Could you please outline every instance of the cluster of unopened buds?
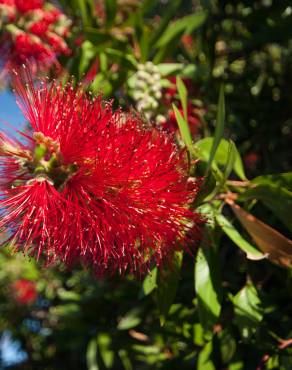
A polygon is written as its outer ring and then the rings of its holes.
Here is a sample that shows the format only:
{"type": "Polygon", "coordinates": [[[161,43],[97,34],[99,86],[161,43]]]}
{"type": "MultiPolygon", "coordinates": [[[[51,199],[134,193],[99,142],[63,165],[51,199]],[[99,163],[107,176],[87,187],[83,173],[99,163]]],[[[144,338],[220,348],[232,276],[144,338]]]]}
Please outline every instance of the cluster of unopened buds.
{"type": "Polygon", "coordinates": [[[159,106],[159,101],[162,96],[161,75],[157,66],[149,61],[145,64],[138,64],[138,70],[134,76],[135,82],[132,91],[132,96],[136,103],[136,107],[138,111],[142,113],[148,119],[153,118],[157,109],[159,106]]]}
{"type": "Polygon", "coordinates": [[[42,0],[0,0],[0,45],[1,57],[5,70],[9,70],[27,62],[45,70],[51,65],[56,63],[56,58],[61,55],[69,55],[71,51],[68,46],[65,40],[69,33],[70,21],[58,8],[53,5],[42,0]]]}

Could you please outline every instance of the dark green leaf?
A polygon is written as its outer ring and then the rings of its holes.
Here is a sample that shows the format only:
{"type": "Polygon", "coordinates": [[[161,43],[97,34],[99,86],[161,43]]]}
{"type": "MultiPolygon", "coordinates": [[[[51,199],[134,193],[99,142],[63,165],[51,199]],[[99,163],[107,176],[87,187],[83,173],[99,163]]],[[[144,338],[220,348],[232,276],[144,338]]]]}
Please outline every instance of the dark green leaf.
{"type": "Polygon", "coordinates": [[[199,317],[202,325],[208,335],[212,335],[213,327],[218,321],[221,310],[221,291],[218,256],[217,252],[214,247],[209,246],[208,248],[200,248],[197,257],[195,265],[195,289],[198,300],[199,317]]]}
{"type": "Polygon", "coordinates": [[[206,12],[197,12],[197,13],[184,17],[174,22],[170,23],[162,35],[157,42],[155,46],[160,47],[165,46],[169,44],[180,34],[185,33],[189,34],[199,27],[205,22],[206,18],[206,12]]]}
{"type": "Polygon", "coordinates": [[[174,254],[173,263],[171,268],[160,269],[158,272],[157,285],[158,285],[157,290],[157,300],[158,308],[160,316],[160,322],[162,326],[165,324],[167,315],[172,304],[175,298],[180,276],[180,272],[183,258],[182,252],[177,252],[174,254]]]}
{"type": "Polygon", "coordinates": [[[277,186],[275,186],[271,185],[260,185],[246,191],[240,195],[239,200],[257,199],[263,202],[283,223],[292,232],[292,193],[285,188],[277,186]]]}
{"type": "Polygon", "coordinates": [[[263,318],[263,313],[260,304],[261,304],[256,288],[249,282],[246,286],[237,293],[232,299],[234,307],[235,316],[234,321],[238,327],[240,331],[243,338],[246,339],[250,338],[251,335],[254,334],[263,318]]]}
{"type": "Polygon", "coordinates": [[[220,89],[218,104],[217,109],[217,114],[216,125],[215,129],[214,138],[211,149],[207,167],[207,172],[210,168],[221,140],[223,137],[224,128],[225,124],[225,103],[224,90],[224,86],[222,85],[220,89]]]}

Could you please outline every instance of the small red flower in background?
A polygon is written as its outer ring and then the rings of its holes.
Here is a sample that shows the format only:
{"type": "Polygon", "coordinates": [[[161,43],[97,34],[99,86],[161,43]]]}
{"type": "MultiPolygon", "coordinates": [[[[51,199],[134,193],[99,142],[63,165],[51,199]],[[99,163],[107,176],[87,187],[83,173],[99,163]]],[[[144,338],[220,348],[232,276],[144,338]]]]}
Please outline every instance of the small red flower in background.
{"type": "MultiPolygon", "coordinates": [[[[181,103],[178,97],[178,92],[176,86],[176,77],[172,77],[168,79],[171,83],[171,86],[166,89],[164,96],[164,104],[170,107],[165,122],[162,127],[172,132],[177,131],[178,127],[175,115],[172,109],[172,105],[174,102],[183,117],[183,111],[181,103]]],[[[201,111],[189,98],[187,105],[187,116],[190,129],[193,136],[196,136],[201,125],[201,121],[200,117],[201,111]]],[[[190,95],[196,95],[197,93],[194,88],[190,79],[182,79],[190,95]]]]}
{"type": "Polygon", "coordinates": [[[0,51],[2,63],[4,63],[4,70],[8,73],[12,68],[16,68],[24,63],[29,62],[35,70],[38,69],[46,70],[53,64],[57,64],[56,58],[61,55],[69,55],[71,51],[68,47],[64,39],[68,33],[70,22],[62,12],[54,6],[39,0],[0,0],[0,30],[1,34],[0,43],[1,44],[0,51]]]}
{"type": "Polygon", "coordinates": [[[250,169],[255,169],[258,163],[260,158],[258,154],[256,152],[250,151],[252,152],[247,153],[243,158],[244,163],[247,168],[250,169]]]}
{"type": "Polygon", "coordinates": [[[16,302],[22,305],[30,305],[34,303],[36,301],[37,297],[37,293],[36,286],[35,282],[30,281],[25,279],[19,279],[14,282],[11,287],[12,293],[13,296],[16,302]]]}
{"type": "Polygon", "coordinates": [[[2,133],[0,137],[0,188],[2,192],[0,200],[1,217],[0,228],[6,228],[15,245],[29,254],[39,257],[44,256],[49,263],[58,259],[69,265],[79,261],[93,267],[98,275],[127,271],[143,273],[154,263],[159,264],[164,260],[171,257],[173,252],[181,248],[180,244],[187,249],[192,239],[197,240],[200,236],[201,217],[187,208],[196,195],[197,188],[188,189],[188,167],[186,153],[178,150],[171,136],[156,129],[145,128],[138,118],[118,111],[113,114],[111,104],[102,102],[99,98],[90,99],[82,90],[75,91],[70,83],[63,88],[55,82],[48,86],[44,81],[37,88],[30,82],[27,88],[17,77],[17,90],[21,107],[32,128],[33,133],[23,133],[24,143],[13,140],[2,133]]]}

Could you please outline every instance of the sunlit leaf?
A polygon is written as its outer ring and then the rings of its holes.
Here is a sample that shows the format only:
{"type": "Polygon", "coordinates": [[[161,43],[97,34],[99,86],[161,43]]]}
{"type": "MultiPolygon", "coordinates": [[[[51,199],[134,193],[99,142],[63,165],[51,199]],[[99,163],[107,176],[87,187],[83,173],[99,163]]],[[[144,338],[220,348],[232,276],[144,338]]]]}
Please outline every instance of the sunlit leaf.
{"type": "Polygon", "coordinates": [[[155,268],[151,270],[151,271],[146,277],[143,282],[143,289],[144,295],[149,295],[153,290],[157,288],[157,268],[155,268]]]}
{"type": "Polygon", "coordinates": [[[189,149],[193,148],[192,147],[192,140],[191,135],[188,124],[187,123],[180,112],[177,107],[173,104],[172,106],[174,111],[177,122],[180,130],[181,136],[184,142],[189,149]]]}
{"type": "MultiPolygon", "coordinates": [[[[211,136],[200,140],[195,143],[194,148],[196,156],[206,162],[210,162],[210,153],[213,146],[214,140],[211,136]]],[[[212,168],[216,168],[218,164],[224,167],[226,172],[226,166],[228,162],[228,153],[230,146],[229,141],[222,139],[218,147],[212,162],[212,168]]],[[[233,149],[235,158],[233,164],[233,169],[240,179],[246,180],[246,178],[241,158],[239,153],[234,143],[233,149]]]]}
{"type": "Polygon", "coordinates": [[[184,119],[188,124],[187,106],[187,101],[188,95],[187,90],[181,78],[177,77],[176,80],[176,84],[180,99],[183,109],[184,119]]]}
{"type": "Polygon", "coordinates": [[[218,321],[221,310],[221,293],[220,278],[217,251],[211,246],[207,248],[200,248],[196,259],[195,268],[195,289],[198,300],[198,305],[200,321],[206,332],[212,332],[214,326],[218,321]]]}
{"type": "Polygon", "coordinates": [[[216,214],[216,219],[219,225],[227,236],[241,249],[246,253],[246,257],[249,259],[254,260],[262,260],[260,259],[267,258],[265,257],[267,256],[257,249],[245,239],[243,237],[236,229],[230,221],[225,217],[221,214],[216,214]]]}
{"type": "Polygon", "coordinates": [[[237,293],[232,299],[234,306],[235,315],[234,320],[240,331],[243,338],[248,339],[256,330],[262,320],[263,316],[262,310],[260,306],[261,303],[256,290],[254,286],[249,282],[246,286],[237,293]]]}

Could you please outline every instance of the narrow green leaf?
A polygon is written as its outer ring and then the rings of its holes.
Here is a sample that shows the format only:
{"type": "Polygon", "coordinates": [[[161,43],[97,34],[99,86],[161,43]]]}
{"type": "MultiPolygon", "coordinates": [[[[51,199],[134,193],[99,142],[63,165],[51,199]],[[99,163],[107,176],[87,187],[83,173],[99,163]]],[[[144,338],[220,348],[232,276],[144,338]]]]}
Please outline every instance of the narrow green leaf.
{"type": "Polygon", "coordinates": [[[231,297],[234,307],[235,316],[234,318],[234,322],[238,327],[241,333],[243,339],[249,339],[251,335],[255,333],[263,317],[263,313],[260,305],[261,303],[256,289],[250,281],[246,286],[242,289],[232,298],[231,297]]]}
{"type": "Polygon", "coordinates": [[[106,21],[106,25],[107,27],[111,26],[114,22],[116,16],[117,8],[117,0],[105,0],[106,21]]]}
{"type": "Polygon", "coordinates": [[[195,265],[195,289],[198,300],[198,306],[200,322],[208,335],[212,335],[213,327],[218,321],[221,310],[221,290],[219,268],[217,251],[212,247],[207,248],[200,248],[195,265]]]}
{"type": "Polygon", "coordinates": [[[97,340],[99,352],[101,357],[104,364],[107,369],[111,369],[113,365],[114,359],[114,352],[111,348],[112,339],[111,338],[110,334],[105,332],[100,332],[97,337],[97,340]]]}
{"type": "Polygon", "coordinates": [[[88,370],[99,370],[99,367],[97,361],[97,342],[96,338],[92,338],[88,344],[86,353],[86,357],[88,370]]]}
{"type": "Polygon", "coordinates": [[[253,179],[251,182],[255,184],[266,185],[271,185],[273,186],[286,188],[288,191],[292,191],[292,172],[288,172],[284,173],[281,173],[265,175],[259,176],[253,179]]]}
{"type": "Polygon", "coordinates": [[[86,1],[82,0],[76,0],[79,8],[82,20],[84,26],[88,26],[90,24],[89,17],[87,10],[86,1]]]}
{"type": "Polygon", "coordinates": [[[234,142],[230,140],[229,143],[227,158],[226,166],[225,166],[223,182],[225,182],[228,178],[230,175],[235,164],[237,154],[236,152],[236,148],[234,142]]]}
{"type": "Polygon", "coordinates": [[[181,136],[185,144],[189,150],[192,150],[192,140],[190,131],[188,125],[186,121],[183,117],[178,109],[175,105],[176,104],[172,104],[173,109],[175,114],[176,119],[180,130],[181,136]]]}
{"type": "Polygon", "coordinates": [[[224,89],[224,85],[222,85],[220,89],[218,104],[217,111],[217,115],[216,124],[213,143],[211,150],[207,167],[207,171],[209,171],[211,167],[212,162],[214,158],[218,147],[223,136],[225,123],[225,104],[224,89]]]}
{"type": "MultiPolygon", "coordinates": [[[[211,136],[197,141],[193,147],[196,156],[206,162],[209,162],[211,149],[214,144],[214,140],[211,136]]],[[[226,167],[228,160],[228,152],[230,147],[230,143],[226,140],[222,139],[218,147],[215,155],[211,165],[213,169],[217,169],[217,164],[224,166],[226,172],[226,167]]],[[[241,180],[246,180],[246,178],[241,158],[239,153],[234,143],[233,151],[234,151],[235,158],[233,166],[234,171],[241,180]]]]}
{"type": "Polygon", "coordinates": [[[187,108],[187,90],[181,78],[177,76],[176,80],[176,84],[180,99],[183,109],[184,118],[186,122],[187,123],[188,123],[187,108]]]}
{"type": "Polygon", "coordinates": [[[133,367],[129,356],[127,351],[124,349],[120,349],[118,352],[120,358],[122,363],[125,370],[133,370],[133,367]]]}
{"type": "Polygon", "coordinates": [[[242,235],[238,232],[230,221],[221,214],[217,214],[215,217],[219,225],[227,236],[242,250],[246,253],[246,257],[251,260],[260,260],[266,258],[266,256],[246,240],[242,237],[242,235]]]}
{"type": "Polygon", "coordinates": [[[143,291],[145,296],[150,294],[153,290],[157,288],[157,267],[151,270],[151,271],[146,277],[143,282],[143,291]]]}
{"type": "Polygon", "coordinates": [[[198,357],[197,370],[216,370],[215,366],[211,359],[211,357],[213,350],[213,346],[212,341],[209,341],[200,352],[198,357]]]}
{"type": "Polygon", "coordinates": [[[172,304],[175,298],[178,286],[183,256],[182,252],[176,252],[173,260],[173,264],[171,268],[163,269],[158,270],[157,286],[158,284],[157,291],[157,300],[158,308],[160,316],[160,322],[162,327],[165,324],[167,315],[172,304]]]}
{"type": "Polygon", "coordinates": [[[135,327],[140,324],[141,320],[140,313],[141,315],[141,310],[137,308],[135,308],[127,312],[127,313],[119,322],[117,327],[119,331],[120,330],[128,330],[135,327]]]}
{"type": "Polygon", "coordinates": [[[83,73],[85,73],[88,68],[90,64],[90,63],[95,56],[96,55],[96,51],[94,46],[90,41],[86,40],[87,41],[84,41],[81,47],[81,58],[79,66],[79,74],[81,77],[83,73]]]}
{"type": "Polygon", "coordinates": [[[183,33],[189,34],[199,27],[204,24],[207,16],[206,12],[198,12],[194,14],[186,16],[174,22],[171,22],[165,30],[162,35],[158,40],[155,46],[159,48],[165,46],[169,44],[178,36],[183,33]]]}

